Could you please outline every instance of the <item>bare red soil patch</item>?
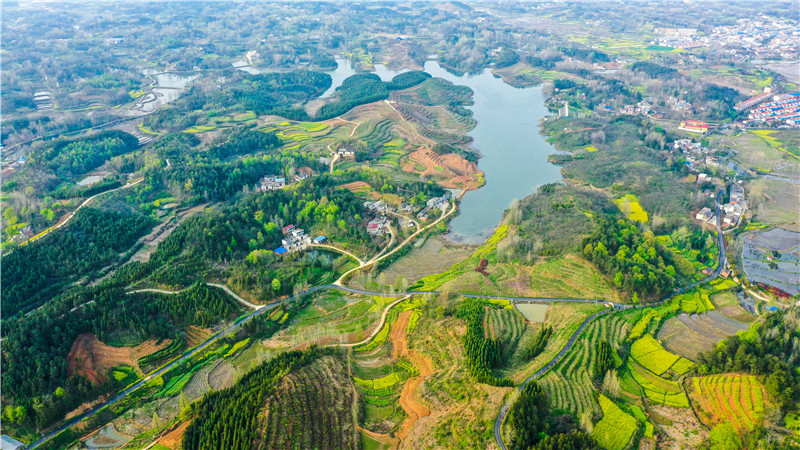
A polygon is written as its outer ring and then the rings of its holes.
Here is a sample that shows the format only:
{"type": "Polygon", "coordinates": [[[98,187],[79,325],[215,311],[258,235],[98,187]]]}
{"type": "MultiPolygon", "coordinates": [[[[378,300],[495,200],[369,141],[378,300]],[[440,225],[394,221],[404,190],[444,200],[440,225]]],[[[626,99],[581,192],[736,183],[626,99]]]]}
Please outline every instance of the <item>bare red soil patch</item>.
{"type": "Polygon", "coordinates": [[[404,421],[397,436],[401,440],[405,438],[412,429],[418,419],[430,415],[430,409],[416,399],[417,391],[424,380],[433,373],[430,362],[414,350],[407,347],[407,330],[409,321],[413,311],[409,310],[400,314],[390,331],[389,338],[393,345],[392,355],[394,359],[407,358],[419,371],[419,375],[407,380],[402,390],[399,402],[408,416],[404,421]]]}
{"type": "Polygon", "coordinates": [[[420,148],[409,155],[409,159],[403,167],[404,171],[422,174],[436,179],[440,179],[439,184],[446,188],[477,189],[480,185],[480,177],[483,173],[476,164],[466,160],[461,156],[454,153],[439,155],[427,148],[420,148]],[[425,168],[420,171],[419,166],[423,166],[425,168]]]}
{"type": "Polygon", "coordinates": [[[93,383],[98,384],[105,381],[108,370],[115,366],[125,364],[133,367],[137,372],[142,373],[137,363],[138,358],[151,354],[170,344],[170,340],[165,340],[159,343],[154,340],[148,340],[135,347],[112,347],[101,342],[94,334],[86,333],[77,337],[68,355],[68,376],[79,375],[85,377],[93,383]]]}
{"type": "Polygon", "coordinates": [[[85,377],[94,384],[105,382],[107,370],[120,364],[127,364],[139,370],[136,360],[132,355],[131,348],[109,346],[99,341],[95,335],[88,333],[77,337],[68,355],[68,376],[79,375],[85,377]]]}
{"type": "Polygon", "coordinates": [[[179,449],[185,431],[191,422],[191,421],[184,422],[157,441],[157,445],[158,444],[165,446],[171,449],[179,449]]]}

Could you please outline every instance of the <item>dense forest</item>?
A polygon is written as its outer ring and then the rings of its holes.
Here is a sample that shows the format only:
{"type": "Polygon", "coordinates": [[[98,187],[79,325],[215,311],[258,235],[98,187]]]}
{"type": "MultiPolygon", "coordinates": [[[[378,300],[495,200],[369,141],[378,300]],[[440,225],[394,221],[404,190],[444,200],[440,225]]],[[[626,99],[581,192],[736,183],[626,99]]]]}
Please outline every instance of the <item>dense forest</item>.
{"type": "Polygon", "coordinates": [[[78,334],[92,332],[102,341],[112,341],[123,338],[127,341],[139,342],[146,339],[181,338],[186,326],[193,325],[208,327],[225,318],[231,318],[241,308],[219,289],[198,284],[180,294],[172,295],[149,293],[126,294],[121,287],[106,284],[95,287],[72,289],[49,302],[43,310],[29,316],[4,320],[4,341],[2,359],[4,369],[2,381],[3,392],[18,405],[25,406],[31,424],[40,429],[56,420],[85,400],[87,396],[112,387],[92,387],[84,380],[67,377],[67,355],[78,334]],[[62,388],[58,395],[54,394],[58,388],[62,388]]]}
{"type": "Polygon", "coordinates": [[[31,163],[35,166],[49,171],[62,178],[69,178],[78,176],[101,165],[112,157],[127,153],[138,148],[138,139],[130,134],[116,130],[99,133],[89,137],[72,140],[58,140],[32,152],[30,156],[31,163]]]}
{"type": "MultiPolygon", "coordinates": [[[[672,253],[657,242],[652,231],[642,232],[636,225],[621,219],[617,220],[601,218],[593,234],[584,240],[583,255],[589,260],[603,273],[612,278],[616,286],[632,297],[634,301],[657,300],[672,292],[678,273],[675,268],[672,253]]],[[[686,274],[680,273],[686,278],[686,274]]]]}
{"type": "Polygon", "coordinates": [[[800,399],[800,374],[797,369],[800,365],[800,311],[797,307],[768,314],[765,319],[753,325],[749,331],[729,337],[709,352],[699,355],[701,373],[747,372],[762,377],[765,388],[778,407],[785,411],[792,410],[800,399]]]}
{"type": "Polygon", "coordinates": [[[87,207],[78,211],[67,226],[28,245],[20,247],[5,257],[2,273],[3,294],[2,299],[3,319],[28,310],[46,301],[66,284],[90,276],[98,270],[118,260],[120,254],[128,250],[135,241],[154,225],[154,221],[141,215],[87,207]]]}
{"type": "Polygon", "coordinates": [[[213,392],[205,397],[198,403],[192,405],[196,417],[186,430],[183,440],[183,448],[187,450],[214,449],[249,450],[255,443],[260,431],[262,412],[266,399],[273,393],[279,381],[285,374],[311,363],[318,357],[319,351],[314,347],[305,352],[295,351],[283,353],[268,361],[246,375],[231,388],[213,392]]]}

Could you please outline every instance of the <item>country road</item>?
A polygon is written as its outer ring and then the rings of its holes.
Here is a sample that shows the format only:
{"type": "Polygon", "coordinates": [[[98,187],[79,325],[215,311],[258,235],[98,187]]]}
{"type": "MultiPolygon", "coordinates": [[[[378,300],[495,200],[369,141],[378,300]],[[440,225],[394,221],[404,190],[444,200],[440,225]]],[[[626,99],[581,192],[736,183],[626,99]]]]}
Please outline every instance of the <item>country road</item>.
{"type": "MultiPolygon", "coordinates": [[[[94,416],[101,410],[118,402],[143,386],[146,382],[160,375],[177,366],[223,337],[236,330],[254,318],[267,312],[284,302],[290,302],[302,297],[324,290],[337,290],[356,294],[386,297],[401,297],[392,306],[409,295],[437,295],[442,291],[412,291],[391,293],[358,289],[334,284],[329,284],[310,288],[287,298],[262,305],[252,305],[255,309],[228,325],[204,342],[187,351],[177,358],[158,369],[114,396],[108,400],[73,418],[25,448],[34,449],[48,441],[63,431],[75,425],[84,419],[94,416]]],[[[631,307],[631,305],[624,305],[600,300],[582,299],[554,299],[518,297],[501,297],[466,293],[465,297],[476,298],[495,299],[499,298],[508,299],[513,303],[520,302],[574,302],[579,301],[587,303],[610,304],[617,308],[631,307]]],[[[156,292],[169,295],[177,293],[183,290],[173,291],[148,288],[131,292],[156,292]]],[[[214,283],[207,283],[224,290],[242,303],[248,303],[236,295],[226,286],[214,283]]]]}
{"type": "Polygon", "coordinates": [[[64,226],[75,216],[78,211],[88,204],[94,199],[100,196],[121,190],[129,188],[138,184],[145,179],[141,178],[136,181],[132,182],[120,187],[99,193],[85,200],[62,221],[60,221],[55,225],[49,228],[43,232],[21,243],[20,246],[26,245],[36,241],[44,237],[50,233],[64,226]]]}
{"type": "MultiPolygon", "coordinates": [[[[720,200],[722,194],[718,194],[715,202],[716,216],[717,222],[716,226],[718,235],[718,243],[720,250],[719,259],[717,267],[713,273],[702,280],[681,288],[677,289],[670,295],[661,301],[640,306],[642,307],[652,307],[661,305],[674,297],[705,283],[717,278],[723,269],[727,259],[726,255],[725,238],[721,226],[722,220],[720,216],[721,210],[720,200]]],[[[588,324],[600,315],[612,312],[607,310],[596,313],[584,320],[584,321],[557,355],[543,367],[527,378],[517,387],[517,391],[521,391],[527,383],[542,376],[559,362],[568,352],[572,347],[588,324]]],[[[501,408],[494,425],[494,435],[497,446],[502,450],[507,450],[502,435],[502,425],[510,407],[510,405],[507,401],[501,408]]],[[[623,305],[620,308],[615,305],[614,309],[629,309],[635,307],[634,305],[623,305]]]]}
{"type": "MultiPolygon", "coordinates": [[[[412,291],[391,293],[363,290],[337,284],[315,286],[287,298],[262,305],[254,305],[235,294],[227,286],[215,283],[207,283],[225,291],[241,303],[253,308],[251,312],[229,324],[206,340],[117,394],[108,400],[73,418],[26,447],[31,449],[36,448],[72,426],[123,399],[152,379],[170,370],[225,336],[235,331],[254,318],[267,312],[284,302],[290,302],[302,297],[324,290],[335,290],[364,295],[388,297],[404,297],[410,295],[438,295],[442,291],[412,291]]],[[[636,308],[638,306],[594,299],[515,297],[496,296],[465,293],[454,293],[468,298],[505,299],[513,303],[545,302],[549,303],[568,302],[607,304],[617,310],[636,308]]],[[[721,231],[719,195],[716,201],[717,219],[720,253],[718,266],[714,273],[702,280],[675,291],[668,297],[658,302],[640,306],[645,307],[657,306],[686,291],[716,278],[724,267],[726,259],[725,255],[724,236],[721,231]]],[[[597,317],[613,310],[605,310],[594,314],[585,320],[553,360],[526,379],[518,388],[519,391],[530,381],[541,376],[557,364],[571,348],[589,323],[597,317]]],[[[399,250],[414,237],[451,214],[456,209],[454,204],[450,211],[428,226],[413,234],[392,251],[378,258],[373,259],[346,273],[345,275],[377,262],[399,250]]],[[[494,426],[494,435],[499,448],[507,450],[502,438],[502,425],[510,405],[506,403],[501,409],[494,426]]],[[[172,294],[180,291],[168,291],[151,289],[150,291],[172,294]]],[[[342,278],[336,281],[341,282],[342,278]]]]}

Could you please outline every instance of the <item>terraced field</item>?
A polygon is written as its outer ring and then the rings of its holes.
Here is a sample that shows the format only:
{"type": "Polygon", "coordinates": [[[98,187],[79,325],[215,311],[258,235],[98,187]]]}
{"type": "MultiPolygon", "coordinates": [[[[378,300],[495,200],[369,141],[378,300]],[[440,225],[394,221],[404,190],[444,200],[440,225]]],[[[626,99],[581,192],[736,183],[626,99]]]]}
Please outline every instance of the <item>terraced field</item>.
{"type": "Polygon", "coordinates": [[[599,412],[599,406],[594,399],[594,389],[593,385],[595,357],[594,350],[599,340],[605,340],[612,346],[623,342],[630,328],[630,323],[636,316],[629,314],[618,314],[611,316],[601,317],[590,324],[571,350],[558,365],[544,376],[540,383],[551,400],[551,406],[555,409],[571,412],[579,416],[587,411],[594,413],[599,412]]]}
{"type": "Polygon", "coordinates": [[[361,439],[353,415],[354,396],[347,377],[347,369],[343,360],[337,357],[328,356],[319,359],[312,364],[285,376],[273,395],[269,397],[264,408],[259,448],[359,448],[361,439]]]}
{"type": "Polygon", "coordinates": [[[519,313],[513,309],[502,309],[488,308],[484,318],[484,329],[486,337],[504,340],[513,343],[517,342],[525,330],[525,324],[519,313]]]}
{"type": "Polygon", "coordinates": [[[675,354],[669,352],[664,349],[659,342],[649,335],[646,335],[634,342],[631,348],[631,356],[636,362],[656,375],[660,376],[670,369],[680,376],[694,366],[691,362],[675,354]]]}
{"type": "Polygon", "coordinates": [[[689,403],[688,399],[677,382],[660,378],[634,361],[629,360],[627,367],[625,369],[631,377],[641,388],[641,392],[652,401],[657,403],[675,407],[689,407],[689,403]]]}
{"type": "Polygon", "coordinates": [[[751,375],[731,374],[709,376],[692,378],[692,382],[689,393],[699,417],[709,427],[722,423],[732,423],[739,431],[750,431],[763,422],[764,415],[766,394],[763,387],[756,377],[751,375]]]}
{"type": "Polygon", "coordinates": [[[658,339],[662,341],[666,350],[690,359],[695,360],[699,353],[709,351],[719,342],[725,338],[747,329],[747,325],[724,316],[718,310],[700,314],[690,314],[683,313],[666,321],[659,332],[658,339]]]}

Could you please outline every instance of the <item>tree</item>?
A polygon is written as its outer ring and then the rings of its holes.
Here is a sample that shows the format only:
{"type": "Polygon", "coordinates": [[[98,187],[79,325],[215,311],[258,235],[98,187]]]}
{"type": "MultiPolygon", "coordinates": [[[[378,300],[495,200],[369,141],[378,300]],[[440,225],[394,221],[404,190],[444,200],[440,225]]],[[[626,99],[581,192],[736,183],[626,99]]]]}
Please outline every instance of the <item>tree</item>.
{"type": "Polygon", "coordinates": [[[611,397],[615,397],[619,396],[620,387],[620,383],[617,371],[613,370],[610,370],[606,372],[603,382],[603,391],[607,396],[611,397]]]}
{"type": "Polygon", "coordinates": [[[272,280],[271,285],[273,292],[277,293],[280,291],[281,287],[281,282],[277,277],[272,280]]]}

